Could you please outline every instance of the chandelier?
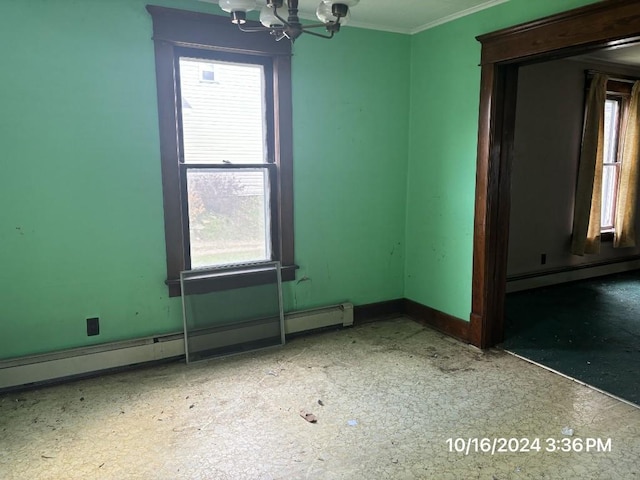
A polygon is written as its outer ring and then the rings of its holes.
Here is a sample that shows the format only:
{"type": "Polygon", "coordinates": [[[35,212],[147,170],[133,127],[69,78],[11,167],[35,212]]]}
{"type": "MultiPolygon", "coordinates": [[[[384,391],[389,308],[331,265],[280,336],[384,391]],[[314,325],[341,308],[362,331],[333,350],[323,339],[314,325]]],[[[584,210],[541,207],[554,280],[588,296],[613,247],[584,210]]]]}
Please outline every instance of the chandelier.
{"type": "Polygon", "coordinates": [[[287,38],[293,42],[304,33],[323,38],[331,38],[350,17],[349,8],[356,5],[360,0],[322,0],[317,9],[316,14],[321,23],[302,24],[298,16],[298,0],[286,0],[286,7],[288,13],[283,12],[285,0],[266,0],[266,4],[260,11],[260,22],[264,26],[252,27],[244,26],[246,22],[246,13],[257,8],[256,0],[219,0],[219,6],[225,11],[230,13],[232,23],[237,25],[242,32],[250,32],[269,31],[277,41],[287,38]],[[319,33],[312,30],[324,27],[327,33],[319,33]]]}

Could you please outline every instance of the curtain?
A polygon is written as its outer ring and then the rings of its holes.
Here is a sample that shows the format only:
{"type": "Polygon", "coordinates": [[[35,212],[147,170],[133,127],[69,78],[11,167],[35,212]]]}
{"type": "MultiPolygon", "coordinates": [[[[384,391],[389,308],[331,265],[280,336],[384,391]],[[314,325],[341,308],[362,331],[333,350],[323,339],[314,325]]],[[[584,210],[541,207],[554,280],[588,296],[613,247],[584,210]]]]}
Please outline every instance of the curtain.
{"type": "Polygon", "coordinates": [[[600,244],[602,185],[604,138],[604,111],[606,96],[607,75],[597,74],[593,78],[588,93],[586,107],[584,128],[575,199],[572,242],[571,243],[571,254],[580,255],[599,252],[600,244]]]}
{"type": "Polygon", "coordinates": [[[635,238],[635,221],[637,201],[638,169],[638,161],[640,134],[639,128],[640,116],[639,102],[640,98],[640,82],[636,81],[633,86],[622,141],[622,155],[614,227],[615,231],[614,242],[614,247],[634,247],[636,243],[635,238]]]}

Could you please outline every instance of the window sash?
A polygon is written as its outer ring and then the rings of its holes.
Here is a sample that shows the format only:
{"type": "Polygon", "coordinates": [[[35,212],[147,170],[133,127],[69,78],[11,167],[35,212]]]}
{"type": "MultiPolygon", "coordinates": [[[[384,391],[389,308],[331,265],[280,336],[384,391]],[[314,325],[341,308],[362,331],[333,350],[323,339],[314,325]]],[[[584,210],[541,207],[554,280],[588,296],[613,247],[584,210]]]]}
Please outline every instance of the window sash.
{"type": "MultiPolygon", "coordinates": [[[[191,233],[189,217],[188,186],[188,178],[187,171],[192,170],[233,171],[243,172],[260,170],[267,171],[268,185],[268,189],[269,217],[265,219],[269,226],[269,232],[268,241],[270,244],[270,257],[262,261],[265,262],[276,260],[277,254],[276,249],[280,240],[279,230],[276,223],[279,217],[278,204],[278,166],[272,163],[268,164],[207,164],[182,163],[180,166],[182,218],[182,234],[184,241],[184,253],[185,269],[191,269],[191,233]]],[[[248,262],[238,262],[238,264],[243,264],[248,262]]],[[[259,261],[249,263],[260,263],[259,261]]]]}
{"type": "MultiPolygon", "coordinates": [[[[180,68],[180,59],[193,60],[210,60],[239,65],[257,65],[263,68],[263,91],[264,125],[265,159],[266,163],[275,163],[275,143],[276,131],[274,119],[275,115],[274,80],[274,68],[271,57],[187,48],[182,47],[175,49],[174,69],[176,78],[175,86],[177,98],[182,99],[182,90],[180,68]]],[[[186,163],[185,155],[182,102],[178,102],[177,107],[178,130],[179,140],[179,163],[186,163]]]]}

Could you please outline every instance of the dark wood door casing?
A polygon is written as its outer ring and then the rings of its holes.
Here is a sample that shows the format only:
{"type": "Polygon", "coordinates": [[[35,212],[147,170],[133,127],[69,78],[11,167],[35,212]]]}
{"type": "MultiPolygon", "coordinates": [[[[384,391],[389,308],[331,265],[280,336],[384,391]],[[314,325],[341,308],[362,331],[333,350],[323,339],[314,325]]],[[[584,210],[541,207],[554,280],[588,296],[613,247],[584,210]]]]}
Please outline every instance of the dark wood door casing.
{"type": "Polygon", "coordinates": [[[482,44],[480,101],[477,160],[473,258],[472,299],[469,339],[472,344],[481,348],[488,348],[502,341],[507,262],[508,233],[510,206],[510,185],[518,67],[524,64],[566,57],[605,47],[618,46],[640,42],[640,3],[636,0],[605,0],[576,9],[477,37],[482,44]]]}

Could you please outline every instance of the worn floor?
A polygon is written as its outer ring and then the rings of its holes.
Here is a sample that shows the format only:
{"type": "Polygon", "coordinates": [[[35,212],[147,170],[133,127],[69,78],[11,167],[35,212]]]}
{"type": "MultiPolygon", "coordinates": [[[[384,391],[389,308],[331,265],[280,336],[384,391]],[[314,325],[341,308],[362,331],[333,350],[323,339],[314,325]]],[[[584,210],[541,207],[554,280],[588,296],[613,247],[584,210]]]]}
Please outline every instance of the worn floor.
{"type": "Polygon", "coordinates": [[[282,348],[189,365],[176,363],[0,397],[0,479],[13,479],[389,479],[640,479],[640,410],[498,350],[483,353],[403,318],[343,330],[295,339],[282,348]],[[317,416],[317,423],[308,423],[299,412],[317,416]],[[561,434],[564,427],[573,428],[573,436],[561,434]]]}

